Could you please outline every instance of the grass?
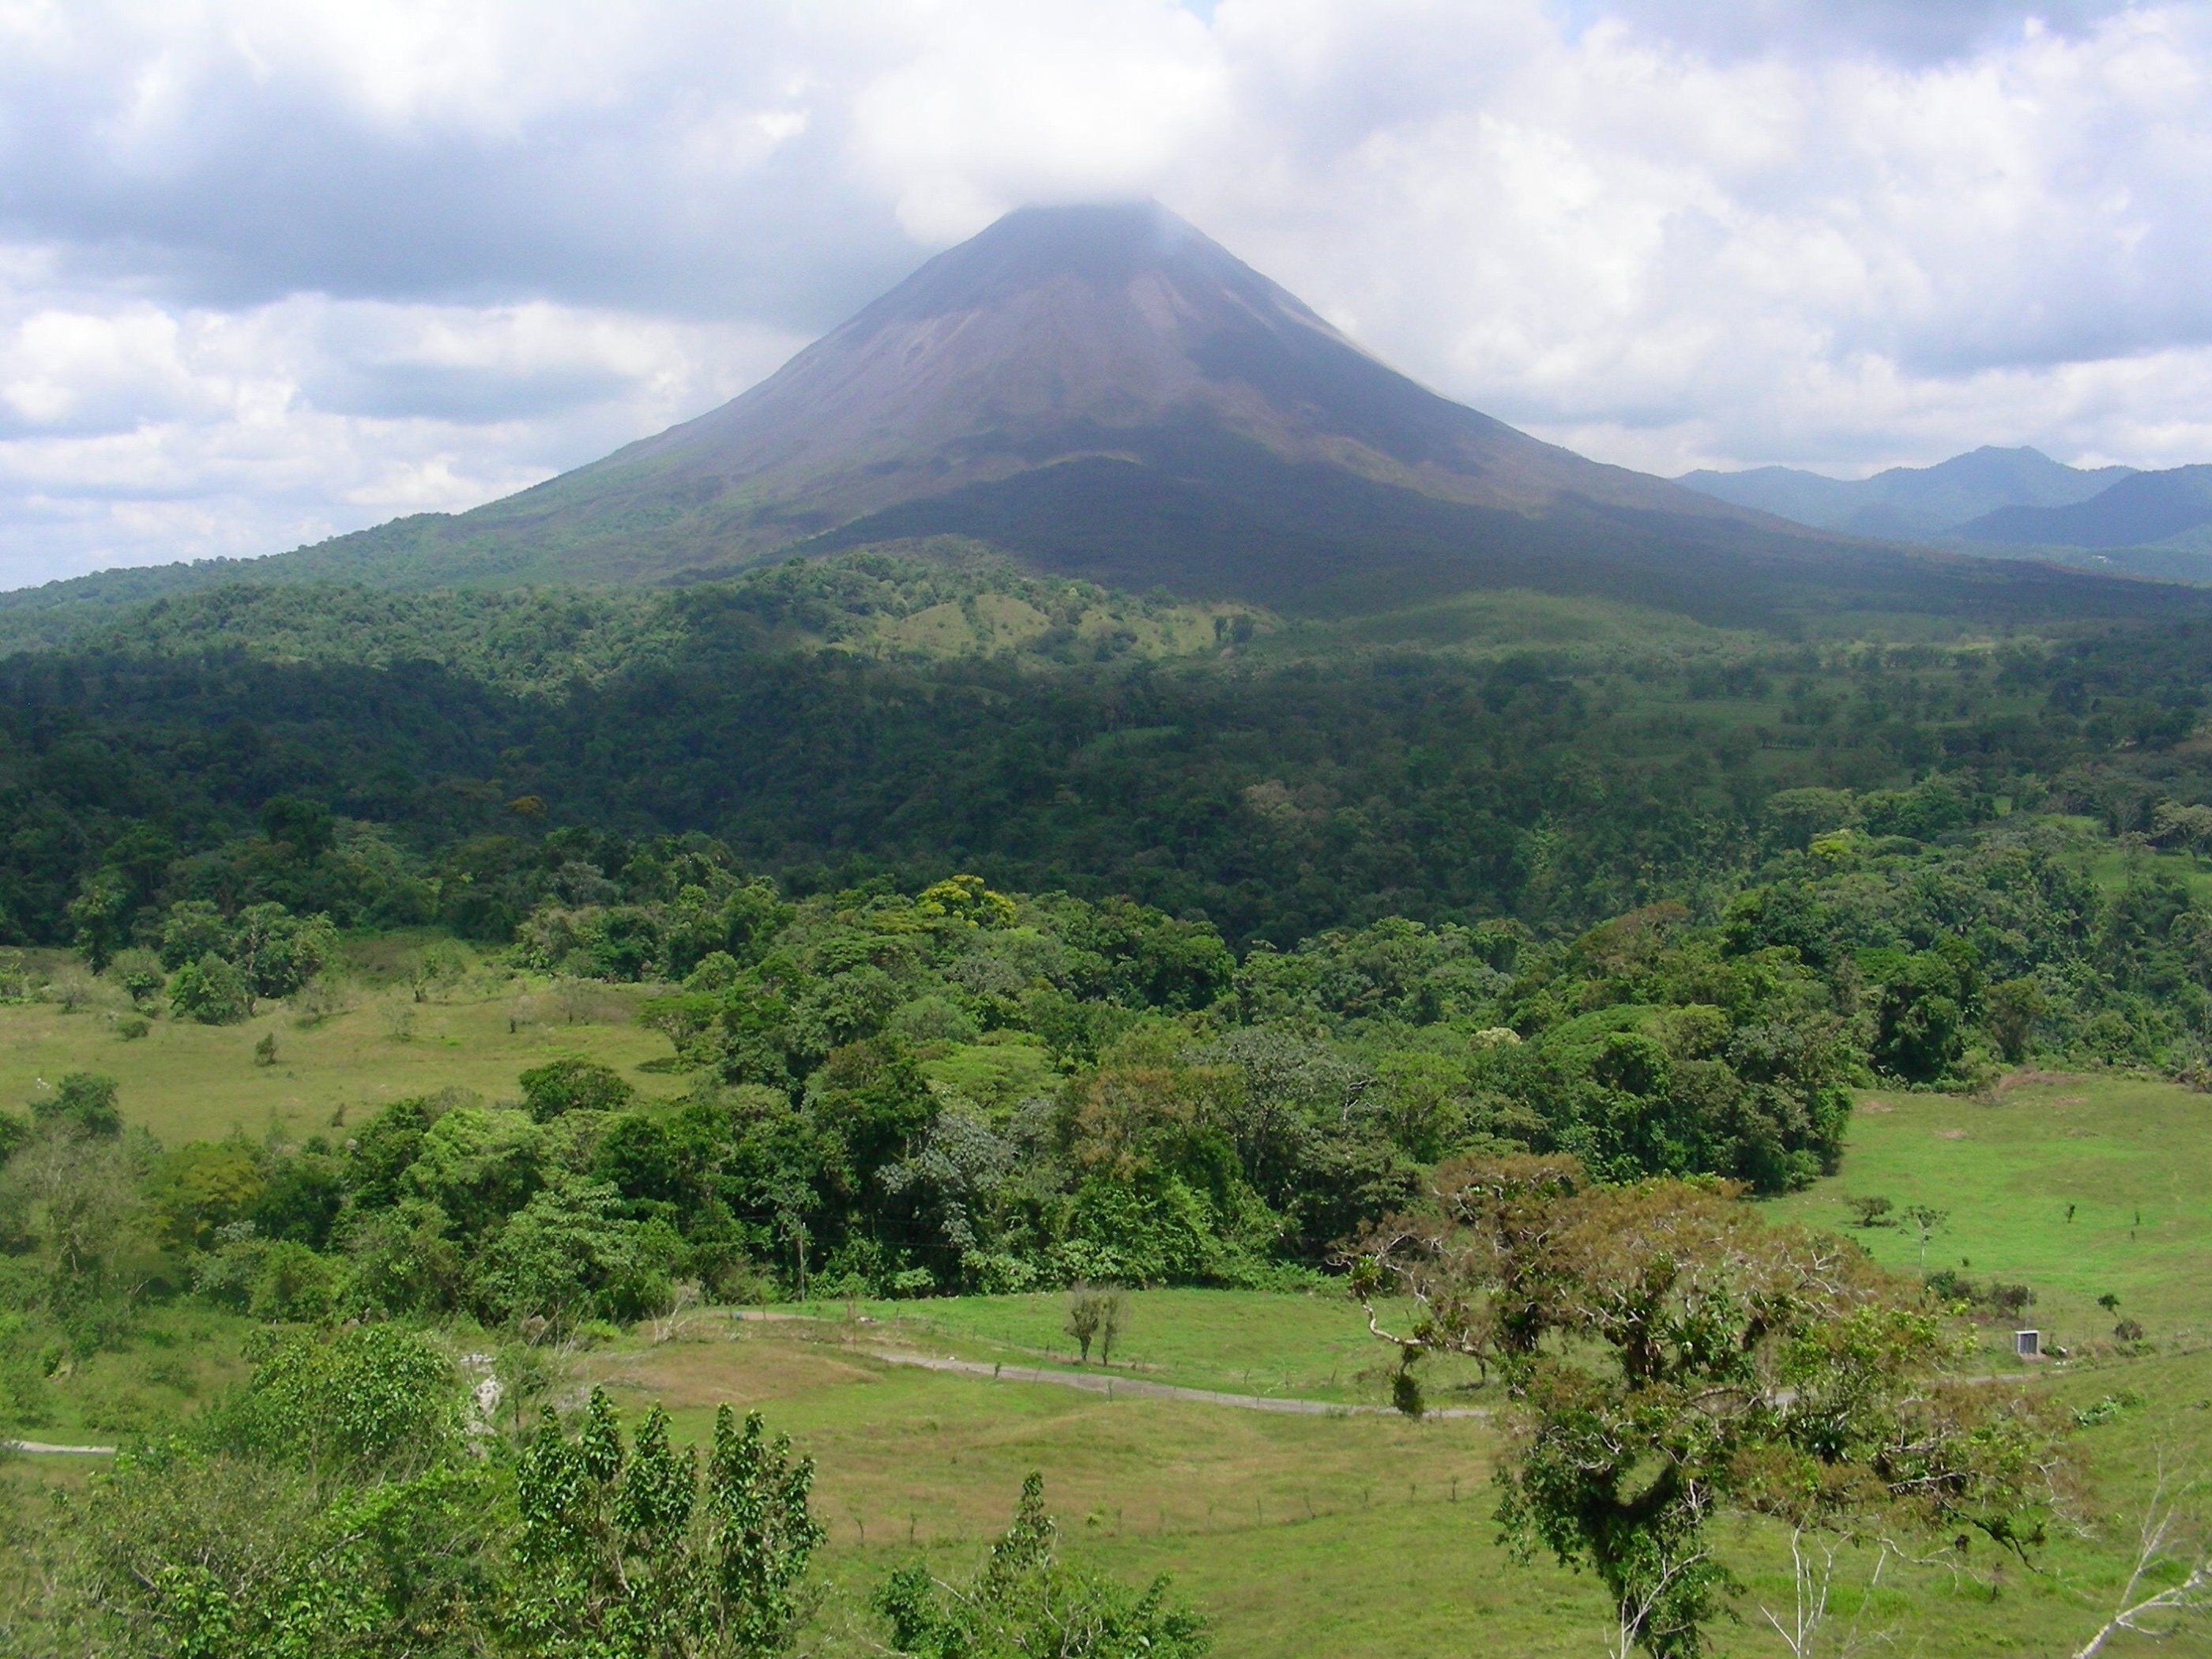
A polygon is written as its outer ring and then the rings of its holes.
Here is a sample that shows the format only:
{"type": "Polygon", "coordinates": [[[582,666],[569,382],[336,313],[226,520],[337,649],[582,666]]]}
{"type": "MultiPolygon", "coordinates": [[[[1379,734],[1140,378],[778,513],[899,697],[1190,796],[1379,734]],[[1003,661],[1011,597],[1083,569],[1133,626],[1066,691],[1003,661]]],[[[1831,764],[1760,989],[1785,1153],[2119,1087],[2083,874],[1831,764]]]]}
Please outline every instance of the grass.
{"type": "MultiPolygon", "coordinates": [[[[830,1531],[819,1570],[829,1591],[809,1650],[825,1656],[875,1653],[881,1634],[865,1613],[866,1592],[893,1567],[921,1555],[941,1575],[966,1569],[1003,1526],[1024,1474],[1039,1470],[1072,1558],[1139,1581],[1164,1571],[1212,1620],[1224,1659],[1271,1655],[1565,1656],[1602,1650],[1603,1592],[1546,1559],[1517,1565],[1498,1541],[1491,1483],[1497,1431],[1484,1420],[1284,1415],[1168,1401],[1103,1398],[1054,1386],[930,1373],[886,1364],[866,1351],[877,1328],[836,1321],[739,1323],[708,1314],[684,1337],[654,1347],[633,1340],[583,1358],[579,1381],[605,1381],[632,1415],[656,1399],[671,1407],[678,1437],[705,1438],[716,1402],[757,1408],[817,1462],[816,1510],[830,1531]]],[[[2118,1580],[2120,1558],[2109,1539],[2060,1537],[2032,1572],[1970,1554],[1968,1573],[1890,1563],[1866,1613],[1867,1633],[1893,1627],[1899,1652],[2070,1652],[2118,1580]]],[[[2056,1379],[2071,1404],[2125,1388],[2138,1402],[2081,1438],[2100,1480],[2091,1503],[2124,1520],[2181,1421],[2190,1456],[2206,1452],[2196,1400],[2212,1384],[2212,1365],[2194,1354],[2056,1379]]],[[[1742,1624],[1716,1632],[1717,1654],[1779,1653],[1757,1609],[1787,1607],[1791,1591],[1783,1539],[1768,1526],[1729,1522],[1717,1541],[1743,1580],[1742,1624]]],[[[1156,1331],[1164,1353],[1304,1301],[1254,1292],[1218,1292],[1211,1307],[1177,1292],[1131,1292],[1133,1326],[1156,1331]]],[[[1019,1309],[995,1298],[985,1310],[940,1304],[952,1321],[1020,1332],[1019,1309]]],[[[1836,1601],[1847,1615],[1875,1558],[1844,1551],[1836,1601]]],[[[1337,1333],[1313,1321],[1313,1352],[1289,1363],[1310,1370],[1335,1346],[1337,1333]]],[[[2212,1649],[2183,1641],[2159,1650],[2194,1656],[2212,1649]]]]}
{"type": "MultiPolygon", "coordinates": [[[[1221,1392],[1358,1403],[1386,1403],[1395,1355],[1370,1334],[1358,1306],[1334,1288],[1307,1293],[1265,1293],[1172,1288],[1122,1294],[1126,1312],[1107,1367],[1095,1352],[1088,1370],[1221,1392]]],[[[900,1302],[814,1304],[794,1310],[838,1322],[853,1314],[869,1322],[858,1339],[873,1344],[1014,1365],[1079,1370],[1079,1346],[1066,1330],[1066,1297],[1057,1291],[900,1302]]],[[[1421,1368],[1432,1405],[1456,1405],[1478,1381],[1473,1370],[1431,1360],[1421,1368]]]]}
{"type": "Polygon", "coordinates": [[[283,1003],[266,1003],[252,1020],[215,1027],[159,1015],[137,1039],[124,1036],[131,1012],[127,1000],[97,981],[73,1012],[52,1001],[0,1006],[0,1107],[17,1108],[66,1071],[91,1070],[115,1077],[125,1123],[149,1127],[167,1146],[242,1130],[258,1136],[274,1128],[294,1136],[357,1125],[389,1101],[458,1086],[494,1100],[517,1097],[519,1072],[562,1054],[582,1053],[623,1071],[647,1093],[680,1093],[680,1082],[638,1076],[639,1065],[669,1053],[666,1039],[634,1023],[643,988],[553,981],[475,964],[460,981],[418,1001],[393,975],[392,941],[362,948],[338,976],[342,1006],[312,1024],[283,1003]],[[254,1048],[264,1036],[276,1039],[276,1063],[257,1065],[254,1048]]]}
{"type": "MultiPolygon", "coordinates": [[[[1926,1244],[1927,1270],[1951,1267],[1972,1279],[2027,1282],[2037,1297],[2027,1321],[2064,1346],[2079,1346],[2108,1336],[2114,1320],[2096,1301],[2108,1292],[2160,1343],[2197,1345],[2212,1339],[2212,1185],[2204,1179],[2212,1143],[2212,1098],[2169,1084],[2116,1076],[2014,1074],[1986,1103],[1944,1095],[1876,1092],[1861,1097],[1840,1176],[1771,1206],[1774,1213],[1841,1229],[1850,1220],[1844,1196],[1888,1196],[1898,1211],[1924,1203],[1948,1218],[1926,1244]]],[[[1885,1264],[1917,1275],[1922,1270],[1918,1234],[1903,1225],[1846,1231],[1885,1264]]]]}

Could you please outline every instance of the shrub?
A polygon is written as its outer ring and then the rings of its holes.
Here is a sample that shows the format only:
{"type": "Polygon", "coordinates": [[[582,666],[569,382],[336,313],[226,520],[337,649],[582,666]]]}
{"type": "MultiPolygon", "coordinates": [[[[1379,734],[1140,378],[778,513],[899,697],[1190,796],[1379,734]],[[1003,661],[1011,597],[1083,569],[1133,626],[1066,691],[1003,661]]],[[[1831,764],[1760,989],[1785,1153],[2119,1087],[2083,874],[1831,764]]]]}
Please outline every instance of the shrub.
{"type": "Polygon", "coordinates": [[[367,1325],[326,1336],[305,1332],[278,1339],[264,1350],[245,1393],[219,1410],[212,1428],[217,1440],[270,1461],[363,1476],[428,1468],[456,1446],[459,1430],[453,1367],[425,1337],[387,1325],[367,1325]]]}
{"type": "Polygon", "coordinates": [[[1051,1654],[1060,1659],[1200,1659],[1212,1646],[1204,1620],[1187,1608],[1169,1605],[1164,1576],[1139,1593],[1109,1577],[1071,1568],[1057,1558],[1057,1525],[1043,1509],[1041,1477],[1032,1473],[1024,1482],[1016,1517],[965,1585],[941,1585],[920,1562],[894,1574],[878,1589],[874,1607],[890,1623],[892,1650],[924,1659],[1016,1659],[1017,1656],[1051,1654]]]}
{"type": "Polygon", "coordinates": [[[62,1077],[52,1094],[38,1097],[30,1103],[33,1121],[40,1127],[58,1126],[75,1134],[96,1139],[112,1139],[120,1135],[123,1127],[118,1108],[118,1085],[113,1078],[94,1073],[76,1071],[62,1077]]]}
{"type": "Polygon", "coordinates": [[[208,1024],[231,1024],[246,1019],[252,1012],[252,994],[243,975],[226,959],[210,951],[194,961],[188,961],[178,969],[169,982],[168,994],[172,1010],[177,1016],[208,1024]]]}
{"type": "Polygon", "coordinates": [[[319,1322],[331,1318],[337,1308],[343,1281],[343,1266],[302,1244],[289,1241],[276,1241],[264,1248],[248,1292],[247,1311],[255,1318],[279,1322],[319,1322]]]}
{"type": "Polygon", "coordinates": [[[612,1068],[581,1057],[566,1057],[523,1073],[520,1079],[526,1106],[532,1117],[542,1123],[574,1110],[612,1111],[622,1109],[635,1098],[635,1090],[612,1068]]]}

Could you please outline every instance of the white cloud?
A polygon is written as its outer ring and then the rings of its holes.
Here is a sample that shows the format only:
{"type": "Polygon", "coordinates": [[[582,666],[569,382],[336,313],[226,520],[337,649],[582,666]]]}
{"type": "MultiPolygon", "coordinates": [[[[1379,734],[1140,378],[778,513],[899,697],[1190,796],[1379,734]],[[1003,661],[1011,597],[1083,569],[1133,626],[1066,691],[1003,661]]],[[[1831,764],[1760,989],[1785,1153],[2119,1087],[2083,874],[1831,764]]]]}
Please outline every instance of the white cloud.
{"type": "Polygon", "coordinates": [[[118,562],[276,549],[398,512],[465,506],[578,463],[728,396],[933,251],[1018,202],[1155,192],[1422,380],[1553,438],[1653,470],[1772,460],[1863,468],[2002,441],[2153,465],[2212,457],[2212,6],[1979,0],[680,0],[622,8],[575,0],[370,0],[342,8],[249,0],[0,0],[0,585],[118,562]]]}

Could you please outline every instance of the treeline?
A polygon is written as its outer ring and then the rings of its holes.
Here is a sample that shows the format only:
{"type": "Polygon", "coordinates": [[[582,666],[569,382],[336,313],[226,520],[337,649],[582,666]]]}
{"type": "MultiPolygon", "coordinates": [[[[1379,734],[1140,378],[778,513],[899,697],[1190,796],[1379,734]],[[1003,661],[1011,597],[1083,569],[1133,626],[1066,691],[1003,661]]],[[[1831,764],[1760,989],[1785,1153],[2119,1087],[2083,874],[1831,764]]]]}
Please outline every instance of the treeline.
{"type": "Polygon", "coordinates": [[[1544,934],[1673,897],[1704,914],[1778,847],[1763,805],[1796,787],[1909,787],[1932,773],[1992,811],[1997,802],[2095,814],[2116,830],[2152,830],[2158,809],[2212,803],[2212,770],[2190,742],[2204,695],[2205,628],[2139,626],[1985,649],[1748,645],[1743,650],[1601,657],[1533,653],[1473,660],[1447,652],[1338,647],[1308,633],[1176,660],[1115,657],[1115,640],[1164,624],[1130,602],[1096,637],[1046,614],[1054,599],[930,577],[950,594],[945,611],[1005,599],[1068,632],[1066,659],[1012,653],[875,659],[837,629],[874,627],[938,590],[888,584],[890,594],[842,593],[866,574],[830,564],[644,599],[331,597],[326,616],[307,589],[201,597],[191,627],[152,613],[93,645],[0,658],[0,940],[63,944],[76,937],[70,910],[95,884],[100,903],[164,910],[178,899],[253,895],[347,927],[433,921],[501,942],[577,847],[708,834],[791,892],[830,892],[881,875],[910,886],[975,870],[1006,890],[1121,894],[1213,924],[1235,945],[1306,937],[1394,915],[1468,923],[1510,915],[1544,934]],[[310,803],[336,821],[328,845],[309,849],[268,824],[272,805],[310,803]]]}

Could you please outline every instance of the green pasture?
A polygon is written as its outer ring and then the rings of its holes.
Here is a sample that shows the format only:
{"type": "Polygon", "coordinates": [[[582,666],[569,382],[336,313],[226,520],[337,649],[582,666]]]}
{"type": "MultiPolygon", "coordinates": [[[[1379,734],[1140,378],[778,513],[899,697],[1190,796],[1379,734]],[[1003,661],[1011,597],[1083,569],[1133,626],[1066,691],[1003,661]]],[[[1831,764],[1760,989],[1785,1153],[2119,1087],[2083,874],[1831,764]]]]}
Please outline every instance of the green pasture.
{"type": "MultiPolygon", "coordinates": [[[[1226,1393],[1364,1403],[1387,1402],[1396,1352],[1369,1334],[1359,1306],[1334,1285],[1303,1292],[1261,1293],[1194,1289],[1121,1292],[1124,1312],[1107,1364],[1096,1345],[1086,1368],[1066,1328],[1067,1297],[1058,1292],[900,1301],[809,1304],[789,1310],[834,1323],[856,1343],[1024,1367],[1077,1370],[1226,1393]]],[[[1474,1369],[1429,1358],[1419,1371],[1432,1404],[1442,1407],[1485,1404],[1474,1369]]]]}
{"type": "MultiPolygon", "coordinates": [[[[716,1402],[757,1409],[817,1461],[817,1510],[830,1531],[820,1568],[827,1592],[810,1650],[827,1656],[876,1653],[881,1633],[866,1614],[866,1594],[889,1570],[920,1554],[942,1574],[969,1565],[1003,1524],[1024,1474],[1039,1470],[1072,1556],[1133,1579],[1165,1572],[1213,1621],[1224,1659],[1276,1655],[1566,1656],[1604,1651],[1603,1593],[1546,1559],[1517,1565],[1497,1540],[1490,1480],[1497,1431],[1483,1419],[1407,1420],[1388,1414],[1299,1416],[1169,1401],[1102,1397],[1054,1385],[939,1374],[886,1364],[868,1351],[886,1339],[881,1324],[831,1319],[740,1322],[708,1312],[659,1346],[634,1338],[579,1360],[573,1385],[605,1382],[630,1415],[658,1400],[671,1407],[678,1436],[704,1440],[716,1402]]],[[[1839,1625],[1856,1614],[1868,1652],[2067,1654],[2088,1632],[2123,1571],[2118,1545],[2160,1462],[2212,1452],[2212,1414],[2195,1404],[2212,1386],[2212,1365],[2194,1354],[2052,1378],[2068,1404],[2086,1405],[2121,1389],[2131,1403],[2078,1437],[2091,1477],[2078,1506],[2087,1533],[2064,1532],[2028,1568],[1970,1549],[1962,1564],[1887,1561],[1873,1596],[1864,1595],[1878,1551],[1840,1551],[1833,1593],[1839,1625]]],[[[1718,1632],[1715,1651],[1729,1656],[1782,1653],[1759,1609],[1786,1612],[1792,1595],[1784,1540],[1770,1528],[1748,1523],[1723,1529],[1720,1547],[1744,1582],[1740,1624],[1718,1632]]],[[[1132,1291],[1132,1322],[1158,1334],[1156,1352],[1176,1352],[1209,1329],[1235,1331],[1306,1300],[1259,1292],[1189,1293],[1132,1291]]],[[[1277,1349],[1296,1371],[1311,1372],[1338,1349],[1338,1331],[1291,1314],[1277,1349]],[[1314,1340],[1300,1357],[1293,1330],[1314,1340]]],[[[1021,1334],[1026,1310],[998,1298],[975,1323],[1021,1334]]],[[[2212,1653],[2194,1638],[2151,1650],[2119,1644],[2107,1652],[2212,1653]]]]}
{"type": "Polygon", "coordinates": [[[245,1023],[211,1027],[158,1013],[138,1036],[125,1036],[143,1012],[103,981],[79,980],[82,999],[74,1008],[53,1001],[0,1006],[0,1108],[17,1109],[63,1073],[84,1069],[115,1077],[125,1123],[148,1127],[167,1146],[241,1131],[258,1137],[274,1128],[295,1137],[356,1124],[391,1101],[458,1086],[494,1100],[517,1097],[519,1072],[562,1054],[582,1054],[624,1071],[646,1094],[681,1092],[682,1081],[638,1076],[638,1066],[670,1052],[665,1038],[635,1023],[644,988],[550,980],[472,963],[458,981],[430,988],[421,1000],[397,974],[390,941],[360,947],[331,983],[329,1012],[270,1001],[245,1023]],[[275,1063],[257,1064],[255,1047],[266,1036],[276,1039],[275,1063]]]}
{"type": "Polygon", "coordinates": [[[1921,1204],[1943,1212],[1946,1218],[1925,1245],[1926,1271],[1951,1267],[1969,1279],[2027,1284],[2036,1297],[2027,1320],[2063,1346],[2087,1346],[2109,1339],[2115,1319],[2096,1299],[2112,1293],[2158,1346],[2204,1346],[2212,1336],[2212,1097],[2169,1084],[2112,1075],[2014,1073],[1985,1101],[1940,1094],[1876,1091],[1860,1099],[1840,1175],[1770,1206],[1771,1212],[1845,1231],[1887,1265],[1917,1274],[1922,1271],[1921,1238],[1910,1224],[1863,1229],[1852,1224],[1845,1197],[1888,1196],[1896,1213],[1921,1204]]]}

